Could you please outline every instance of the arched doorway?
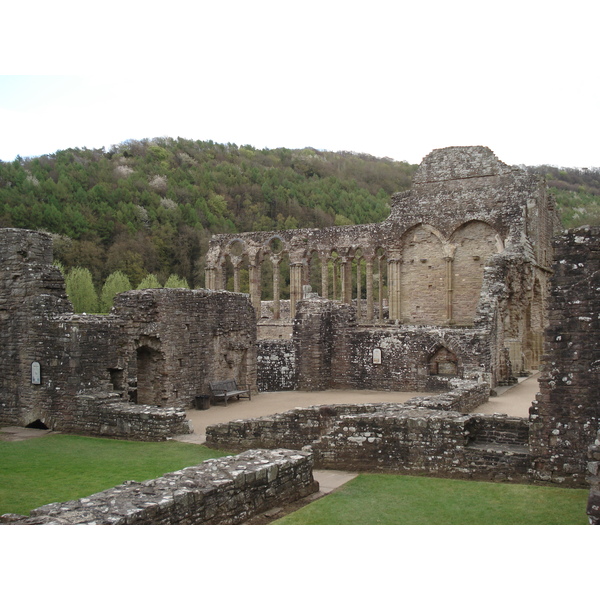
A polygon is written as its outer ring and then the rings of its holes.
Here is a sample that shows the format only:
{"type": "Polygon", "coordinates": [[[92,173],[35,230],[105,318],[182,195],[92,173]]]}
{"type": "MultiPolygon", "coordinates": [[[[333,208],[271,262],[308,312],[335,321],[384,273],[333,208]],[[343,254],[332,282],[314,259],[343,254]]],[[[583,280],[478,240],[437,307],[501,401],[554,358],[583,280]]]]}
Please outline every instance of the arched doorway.
{"type": "Polygon", "coordinates": [[[164,356],[161,351],[148,345],[142,345],[136,349],[137,396],[137,404],[141,404],[157,406],[165,406],[165,394],[163,377],[164,367],[164,356]]]}

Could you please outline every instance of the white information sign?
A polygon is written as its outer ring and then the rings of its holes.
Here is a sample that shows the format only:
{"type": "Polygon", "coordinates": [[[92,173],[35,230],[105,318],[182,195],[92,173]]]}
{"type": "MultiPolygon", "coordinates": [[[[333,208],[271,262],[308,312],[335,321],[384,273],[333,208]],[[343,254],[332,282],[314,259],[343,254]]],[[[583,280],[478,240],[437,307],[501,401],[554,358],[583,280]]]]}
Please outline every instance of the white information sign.
{"type": "Polygon", "coordinates": [[[41,368],[39,362],[35,361],[31,363],[31,383],[37,385],[41,384],[41,368]]]}
{"type": "Polygon", "coordinates": [[[381,350],[382,349],[376,348],[373,351],[373,364],[381,364],[382,359],[381,350]]]}

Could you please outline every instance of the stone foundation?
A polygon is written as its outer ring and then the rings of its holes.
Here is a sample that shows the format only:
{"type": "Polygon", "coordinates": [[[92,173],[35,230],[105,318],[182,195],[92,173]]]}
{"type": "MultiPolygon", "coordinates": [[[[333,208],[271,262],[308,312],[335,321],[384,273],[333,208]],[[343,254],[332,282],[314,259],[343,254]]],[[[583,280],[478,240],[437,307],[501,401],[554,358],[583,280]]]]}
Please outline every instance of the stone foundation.
{"type": "Polygon", "coordinates": [[[5,524],[58,524],[119,525],[157,525],[238,524],[273,507],[296,501],[318,491],[318,483],[314,481],[312,473],[312,458],[309,453],[286,450],[252,450],[237,456],[215,459],[141,483],[130,481],[111,489],[74,501],[50,504],[33,510],[28,518],[17,515],[3,515],[2,520],[5,524]]]}

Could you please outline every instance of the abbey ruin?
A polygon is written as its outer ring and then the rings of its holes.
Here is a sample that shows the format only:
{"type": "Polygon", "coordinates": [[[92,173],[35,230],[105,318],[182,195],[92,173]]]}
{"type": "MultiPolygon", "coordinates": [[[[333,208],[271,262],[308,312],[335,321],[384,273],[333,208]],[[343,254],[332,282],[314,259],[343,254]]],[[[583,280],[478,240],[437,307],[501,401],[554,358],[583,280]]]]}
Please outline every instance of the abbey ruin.
{"type": "Polygon", "coordinates": [[[588,513],[593,523],[600,517],[598,418],[600,257],[598,230],[588,228],[560,234],[554,202],[541,178],[503,163],[485,147],[455,147],[432,151],[419,166],[410,191],[392,195],[390,217],[379,224],[214,236],[209,247],[204,290],[159,289],[127,292],[118,296],[108,316],[74,314],[60,272],[52,266],[51,235],[16,229],[0,230],[1,424],[26,426],[38,422],[57,431],[159,441],[191,430],[186,415],[196,396],[208,394],[211,380],[232,379],[252,391],[344,389],[348,388],[441,393],[433,399],[416,398],[403,406],[375,405],[306,408],[271,418],[208,428],[207,444],[233,449],[288,448],[311,453],[316,466],[512,481],[543,482],[592,488],[588,513]],[[475,413],[495,386],[516,382],[515,377],[541,369],[540,391],[527,419],[475,413]],[[289,300],[281,298],[282,274],[289,268],[289,300]],[[246,278],[250,294],[239,293],[246,278]]]}

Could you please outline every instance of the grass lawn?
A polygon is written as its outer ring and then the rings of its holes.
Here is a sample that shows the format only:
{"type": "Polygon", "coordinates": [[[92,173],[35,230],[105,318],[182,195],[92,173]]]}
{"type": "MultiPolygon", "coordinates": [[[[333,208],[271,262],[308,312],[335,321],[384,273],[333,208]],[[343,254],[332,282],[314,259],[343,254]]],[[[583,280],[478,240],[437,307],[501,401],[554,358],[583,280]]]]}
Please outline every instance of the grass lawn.
{"type": "Polygon", "coordinates": [[[362,474],[334,492],[275,522],[284,525],[357,525],[361,524],[436,525],[550,525],[557,524],[570,525],[587,524],[586,508],[589,490],[583,489],[562,489],[553,487],[468,481],[382,474],[362,474]]]}
{"type": "Polygon", "coordinates": [[[76,499],[119,485],[127,480],[145,481],[188,466],[196,465],[207,459],[224,456],[229,453],[211,450],[201,445],[173,442],[138,442],[55,434],[23,441],[0,441],[0,514],[9,513],[28,515],[31,509],[50,503],[76,499]]]}
{"type": "MultiPolygon", "coordinates": [[[[587,524],[586,507],[589,490],[576,490],[527,485],[503,484],[381,474],[362,474],[331,494],[279,520],[277,524],[496,524],[587,524]]],[[[84,497],[130,480],[143,481],[213,458],[225,456],[227,452],[214,451],[200,445],[172,442],[157,443],[124,441],[57,434],[16,442],[0,441],[0,514],[13,513],[28,515],[30,510],[45,504],[84,497]]]]}

